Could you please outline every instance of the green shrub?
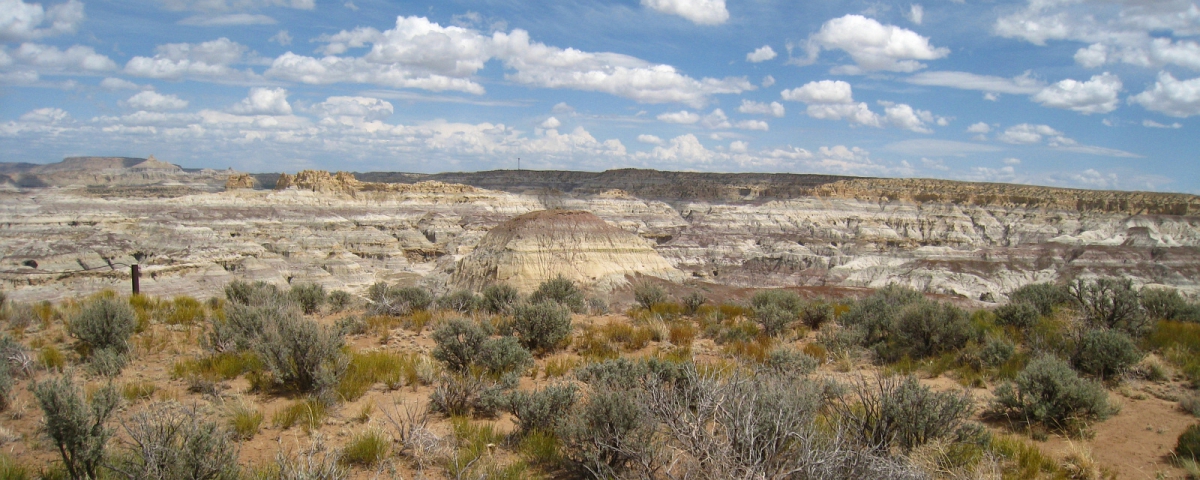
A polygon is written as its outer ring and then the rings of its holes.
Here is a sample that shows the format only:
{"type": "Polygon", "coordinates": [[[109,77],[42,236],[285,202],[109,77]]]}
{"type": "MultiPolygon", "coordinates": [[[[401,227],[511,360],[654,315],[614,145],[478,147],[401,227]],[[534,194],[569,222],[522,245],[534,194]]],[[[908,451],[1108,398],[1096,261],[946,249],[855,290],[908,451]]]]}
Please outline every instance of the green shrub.
{"type": "Polygon", "coordinates": [[[488,338],[488,334],[479,323],[467,319],[455,318],[443,323],[433,332],[432,337],[436,345],[432,353],[433,358],[444,363],[451,372],[466,372],[471,365],[475,364],[483,344],[488,338]]]}
{"type": "Polygon", "coordinates": [[[276,286],[262,281],[256,281],[252,283],[239,279],[233,281],[226,285],[225,289],[225,293],[227,301],[232,304],[245,305],[260,305],[264,303],[280,303],[289,297],[276,286]]]}
{"type": "Polygon", "coordinates": [[[1128,279],[1101,278],[1091,282],[1079,280],[1072,281],[1068,287],[1068,292],[1091,325],[1111,329],[1119,329],[1139,338],[1150,326],[1149,320],[1141,306],[1140,294],[1134,287],[1132,281],[1128,279]]]}
{"type": "Polygon", "coordinates": [[[1122,373],[1127,369],[1141,360],[1144,355],[1129,336],[1123,332],[1107,329],[1092,329],[1084,333],[1080,339],[1075,352],[1071,359],[1074,366],[1082,372],[1093,375],[1101,379],[1107,379],[1122,373]]]}
{"type": "Polygon", "coordinates": [[[10,328],[16,330],[23,330],[36,323],[40,323],[41,319],[34,305],[26,303],[22,303],[10,302],[7,314],[8,323],[10,328]]]}
{"type": "Polygon", "coordinates": [[[437,301],[437,306],[442,309],[455,311],[464,314],[469,314],[475,311],[482,301],[469,290],[458,290],[441,297],[437,301]]]}
{"type": "Polygon", "coordinates": [[[532,351],[542,353],[552,352],[560,348],[568,340],[572,330],[570,313],[565,305],[548,302],[522,304],[515,309],[512,327],[523,346],[532,351]]]}
{"type": "Polygon", "coordinates": [[[1175,289],[1151,288],[1141,289],[1141,305],[1151,320],[1166,320],[1200,322],[1200,305],[1189,304],[1175,289]]]}
{"type": "Polygon", "coordinates": [[[1072,300],[1066,289],[1052,283],[1036,283],[1022,286],[1009,294],[1009,304],[1026,303],[1035,307],[1040,315],[1045,316],[1051,315],[1055,306],[1070,303],[1072,300]]]}
{"type": "Polygon", "coordinates": [[[169,404],[157,404],[147,410],[134,415],[124,424],[129,440],[110,468],[127,478],[150,479],[180,479],[184,478],[222,480],[236,480],[240,478],[236,445],[230,441],[229,435],[215,423],[204,420],[196,408],[169,404]]]}
{"type": "Polygon", "coordinates": [[[878,349],[886,360],[893,361],[905,355],[915,359],[933,356],[961,349],[970,338],[971,325],[966,312],[950,303],[923,302],[912,303],[902,309],[895,321],[895,329],[886,348],[878,349]]]}
{"type": "Polygon", "coordinates": [[[500,283],[490,285],[484,288],[481,301],[483,309],[494,314],[506,314],[510,313],[520,301],[520,295],[516,288],[506,284],[500,283]]]}
{"type": "Polygon", "coordinates": [[[683,298],[682,303],[684,307],[686,314],[691,315],[695,315],[702,305],[706,303],[707,299],[703,293],[699,292],[693,292],[683,298]]]}
{"type": "Polygon", "coordinates": [[[339,313],[353,306],[354,302],[353,296],[344,290],[335,290],[329,293],[327,301],[330,307],[330,313],[339,313]]]}
{"type": "Polygon", "coordinates": [[[309,315],[318,313],[327,300],[327,295],[323,286],[309,282],[304,282],[293,285],[290,291],[291,296],[301,308],[305,315],[309,315]]]}
{"type": "Polygon", "coordinates": [[[1044,355],[1031,361],[1017,376],[1014,383],[1005,383],[996,388],[994,400],[989,409],[991,414],[1014,421],[1025,421],[1063,430],[1069,429],[1081,421],[1107,418],[1112,412],[1103,386],[1096,382],[1081,378],[1065,361],[1051,355],[1044,355]]]}
{"type": "Polygon", "coordinates": [[[791,327],[791,325],[797,321],[797,315],[790,311],[785,309],[773,303],[760,306],[754,307],[754,317],[756,322],[762,327],[762,331],[767,335],[772,337],[777,336],[791,327]]]}
{"type": "Polygon", "coordinates": [[[768,353],[763,366],[775,373],[781,375],[807,375],[815,371],[819,365],[819,360],[807,354],[789,347],[774,348],[768,353]]]}
{"type": "Polygon", "coordinates": [[[576,387],[571,384],[549,385],[542,389],[529,392],[521,391],[514,392],[510,395],[507,403],[508,411],[516,417],[519,435],[524,436],[534,431],[553,432],[564,412],[569,412],[578,398],[576,387]]]}
{"type": "Polygon", "coordinates": [[[663,288],[657,285],[645,281],[634,285],[633,290],[634,300],[643,308],[648,310],[656,304],[665,302],[667,298],[667,293],[663,288]]]}
{"type": "Polygon", "coordinates": [[[1177,440],[1177,445],[1175,449],[1175,454],[1182,459],[1200,460],[1200,424],[1192,424],[1185,431],[1181,433],[1177,440]]]}
{"type": "Polygon", "coordinates": [[[641,460],[652,456],[655,425],[629,392],[598,387],[589,395],[586,403],[573,409],[557,427],[556,432],[562,443],[561,450],[567,460],[598,478],[618,477],[641,460]]]}
{"type": "Polygon", "coordinates": [[[209,333],[205,341],[205,346],[210,350],[216,352],[236,352],[245,351],[260,343],[260,339],[267,326],[300,316],[300,312],[294,304],[282,300],[282,297],[263,297],[261,303],[250,305],[232,302],[224,308],[224,318],[213,316],[209,333]]]}
{"type": "Polygon", "coordinates": [[[322,326],[313,320],[300,316],[285,316],[265,324],[261,337],[253,347],[276,384],[295,391],[323,393],[337,385],[348,364],[348,359],[342,351],[343,339],[338,333],[322,326]]]}
{"type": "Polygon", "coordinates": [[[825,300],[815,300],[804,304],[800,312],[800,319],[803,324],[814,330],[818,330],[823,325],[834,320],[835,316],[835,310],[833,304],[825,300]]]}
{"type": "Polygon", "coordinates": [[[898,447],[907,452],[930,441],[960,437],[971,430],[966,422],[973,410],[973,402],[967,392],[934,392],[928,387],[923,385],[912,375],[902,379],[895,377],[880,377],[873,381],[861,380],[851,392],[831,404],[841,423],[866,447],[885,451],[894,446],[898,447]]]}
{"type": "Polygon", "coordinates": [[[629,390],[647,385],[672,384],[678,384],[686,381],[685,366],[653,357],[646,359],[632,360],[625,357],[595,362],[575,369],[574,374],[577,379],[596,388],[607,388],[621,390],[629,390]]]}
{"type": "Polygon", "coordinates": [[[433,302],[433,296],[427,291],[419,287],[409,287],[399,288],[390,286],[386,283],[381,282],[372,285],[368,291],[368,299],[371,303],[367,310],[368,315],[378,315],[401,316],[408,315],[415,312],[426,310],[433,302]]]}
{"type": "Polygon", "coordinates": [[[102,350],[111,350],[116,353],[123,354],[129,350],[128,340],[132,335],[137,324],[135,313],[127,302],[115,298],[105,297],[97,297],[83,304],[81,310],[69,320],[67,327],[70,334],[84,344],[89,352],[96,352],[102,350]]]}
{"type": "Polygon", "coordinates": [[[894,327],[895,320],[899,312],[907,305],[925,301],[924,296],[919,292],[910,288],[894,284],[890,284],[865,298],[853,304],[848,311],[840,317],[840,321],[847,329],[854,330],[853,334],[863,346],[871,348],[886,341],[894,327]]]}
{"type": "Polygon", "coordinates": [[[999,367],[1009,361],[1016,353],[1016,348],[1013,343],[1001,337],[992,337],[986,339],[983,345],[973,349],[965,349],[959,359],[963,363],[975,369],[980,370],[999,367]]]}
{"type": "Polygon", "coordinates": [[[529,298],[529,303],[534,304],[546,302],[553,302],[566,307],[575,313],[585,313],[585,306],[584,295],[574,283],[560,274],[553,279],[542,282],[529,298]]]}
{"type": "Polygon", "coordinates": [[[105,425],[119,404],[120,395],[111,384],[97,390],[86,398],[69,374],[31,384],[31,389],[44,415],[42,428],[60,452],[63,463],[72,479],[99,478],[100,468],[105,457],[105,446],[114,432],[105,425]]]}
{"type": "Polygon", "coordinates": [[[786,290],[767,290],[758,292],[753,296],[750,303],[752,308],[757,309],[772,305],[798,316],[803,306],[803,302],[799,296],[794,292],[786,290]]]}
{"type": "Polygon", "coordinates": [[[1037,306],[1027,302],[1011,302],[996,308],[995,312],[996,318],[996,324],[1004,326],[1011,326],[1015,328],[1023,330],[1028,329],[1036,325],[1041,315],[1037,306]]]}
{"type": "Polygon", "coordinates": [[[496,338],[490,338],[483,342],[479,351],[477,361],[491,376],[498,376],[512,372],[522,372],[534,363],[531,353],[521,345],[519,340],[510,336],[496,338]]]}

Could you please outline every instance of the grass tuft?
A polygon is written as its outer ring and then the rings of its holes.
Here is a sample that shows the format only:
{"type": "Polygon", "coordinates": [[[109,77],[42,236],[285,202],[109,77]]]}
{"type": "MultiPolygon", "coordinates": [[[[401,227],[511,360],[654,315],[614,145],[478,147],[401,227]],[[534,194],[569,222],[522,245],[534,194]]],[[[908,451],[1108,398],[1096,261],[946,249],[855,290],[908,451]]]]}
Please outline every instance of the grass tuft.
{"type": "Polygon", "coordinates": [[[341,463],[348,465],[373,466],[387,457],[390,452],[391,440],[384,435],[381,431],[375,428],[370,428],[354,435],[347,444],[343,447],[340,458],[341,463]]]}
{"type": "Polygon", "coordinates": [[[327,415],[327,404],[316,399],[308,398],[296,402],[276,412],[272,417],[272,424],[283,429],[288,429],[299,424],[307,433],[319,428],[327,415]]]}

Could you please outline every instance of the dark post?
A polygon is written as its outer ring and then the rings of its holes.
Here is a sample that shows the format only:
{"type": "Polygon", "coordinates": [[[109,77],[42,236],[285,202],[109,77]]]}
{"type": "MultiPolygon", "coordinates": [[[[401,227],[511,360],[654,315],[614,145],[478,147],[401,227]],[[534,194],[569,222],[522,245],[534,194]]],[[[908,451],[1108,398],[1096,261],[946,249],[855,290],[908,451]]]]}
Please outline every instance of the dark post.
{"type": "Polygon", "coordinates": [[[133,294],[136,295],[140,293],[140,265],[136,264],[131,265],[132,291],[133,294]]]}

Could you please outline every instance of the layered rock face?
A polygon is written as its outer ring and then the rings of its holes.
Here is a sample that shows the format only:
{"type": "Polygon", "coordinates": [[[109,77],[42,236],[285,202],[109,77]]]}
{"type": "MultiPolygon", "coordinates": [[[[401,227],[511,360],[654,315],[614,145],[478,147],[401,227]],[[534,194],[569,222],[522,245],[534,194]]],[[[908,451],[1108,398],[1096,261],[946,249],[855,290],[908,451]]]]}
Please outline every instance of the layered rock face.
{"type": "Polygon", "coordinates": [[[510,284],[524,293],[530,293],[542,282],[560,275],[578,283],[603,287],[621,283],[626,275],[641,274],[679,280],[684,276],[653,249],[651,242],[607,223],[589,211],[543,210],[520,215],[493,228],[457,266],[451,281],[459,287],[479,289],[491,283],[500,282],[510,284]]]}
{"type": "MultiPolygon", "coordinates": [[[[240,277],[281,283],[304,280],[359,293],[374,281],[420,283],[443,292],[460,283],[475,286],[500,276],[501,255],[513,266],[520,251],[505,252],[499,245],[517,244],[505,222],[534,211],[553,209],[587,211],[607,227],[622,230],[694,281],[749,287],[822,286],[878,287],[897,281],[928,292],[1001,302],[1008,291],[1027,283],[1104,275],[1129,277],[1140,285],[1171,286],[1190,296],[1200,298],[1200,197],[1182,194],[1094,191],[929,180],[871,179],[805,175],[715,174],[619,170],[610,172],[513,172],[427,175],[411,174],[349,176],[317,172],[292,177],[282,190],[235,189],[214,194],[191,190],[158,198],[138,193],[125,195],[117,187],[0,188],[0,287],[20,301],[74,297],[104,288],[128,289],[128,266],[137,251],[151,255],[143,263],[143,291],[154,294],[218,295],[225,282],[240,277]]],[[[516,230],[550,231],[550,225],[516,230]]]]}
{"type": "Polygon", "coordinates": [[[61,162],[42,165],[25,163],[0,163],[0,189],[14,190],[24,188],[57,187],[91,187],[94,194],[136,195],[169,196],[180,194],[221,191],[228,179],[237,172],[205,169],[192,171],[187,171],[176,165],[159,160],[151,155],[147,158],[117,157],[68,157],[61,162]]]}

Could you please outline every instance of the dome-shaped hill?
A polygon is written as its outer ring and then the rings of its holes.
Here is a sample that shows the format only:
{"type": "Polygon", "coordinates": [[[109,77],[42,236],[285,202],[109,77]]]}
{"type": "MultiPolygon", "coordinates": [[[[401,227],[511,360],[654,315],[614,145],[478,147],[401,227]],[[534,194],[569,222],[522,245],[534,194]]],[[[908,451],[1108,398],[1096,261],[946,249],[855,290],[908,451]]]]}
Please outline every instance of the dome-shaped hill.
{"type": "Polygon", "coordinates": [[[559,275],[582,284],[609,284],[621,281],[626,274],[640,274],[677,279],[683,275],[654,250],[649,241],[609,224],[593,214],[585,211],[543,210],[517,216],[495,227],[484,237],[471,254],[462,259],[452,278],[452,283],[461,287],[477,289],[494,282],[507,283],[526,293],[535,289],[541,282],[559,275]]]}

